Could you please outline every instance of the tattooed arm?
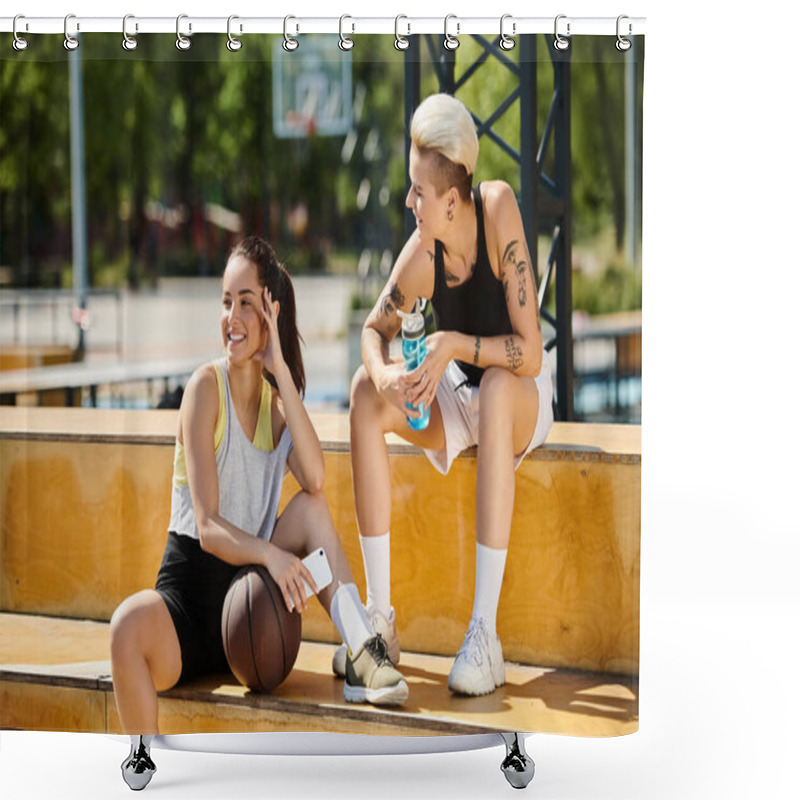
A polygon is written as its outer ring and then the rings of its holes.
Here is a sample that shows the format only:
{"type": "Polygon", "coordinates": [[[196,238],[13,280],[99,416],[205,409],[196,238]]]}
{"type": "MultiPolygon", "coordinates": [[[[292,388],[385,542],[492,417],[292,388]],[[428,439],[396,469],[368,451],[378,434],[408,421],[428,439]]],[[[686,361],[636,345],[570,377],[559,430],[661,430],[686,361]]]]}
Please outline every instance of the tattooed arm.
{"type": "Polygon", "coordinates": [[[362,333],[362,359],[367,371],[379,390],[388,392],[393,391],[389,384],[395,384],[397,377],[394,373],[398,365],[393,362],[389,354],[389,345],[401,329],[401,320],[397,310],[410,311],[417,297],[430,298],[433,292],[434,280],[433,257],[433,243],[423,241],[418,232],[414,232],[399,255],[388,281],[366,321],[362,333]]]}
{"type": "Polygon", "coordinates": [[[509,335],[485,337],[461,336],[457,342],[454,357],[481,367],[502,366],[519,375],[536,377],[541,367],[542,355],[542,341],[537,288],[517,201],[510,186],[501,180],[483,183],[487,246],[495,274],[502,282],[513,332],[509,335]]]}

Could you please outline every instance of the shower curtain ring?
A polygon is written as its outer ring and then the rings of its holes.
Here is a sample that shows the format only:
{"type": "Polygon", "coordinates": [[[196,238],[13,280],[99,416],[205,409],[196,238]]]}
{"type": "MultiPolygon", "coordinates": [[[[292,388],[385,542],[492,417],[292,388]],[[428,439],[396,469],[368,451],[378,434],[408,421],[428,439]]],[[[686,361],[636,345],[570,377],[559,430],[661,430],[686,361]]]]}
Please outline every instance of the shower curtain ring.
{"type": "Polygon", "coordinates": [[[13,40],[12,45],[16,51],[23,51],[27,49],[29,42],[23,37],[19,36],[17,29],[17,22],[21,19],[25,19],[24,15],[19,14],[14,17],[12,29],[13,33],[13,40]]]}
{"type": "MultiPolygon", "coordinates": [[[[353,19],[350,15],[344,15],[340,16],[339,25],[339,47],[344,51],[348,51],[352,49],[354,45],[353,39],[344,36],[343,31],[343,24],[345,19],[353,19]]],[[[353,23],[351,32],[353,32],[355,27],[353,23]]]]}
{"type": "MultiPolygon", "coordinates": [[[[402,19],[408,19],[406,15],[398,15],[395,19],[395,39],[394,46],[399,51],[405,51],[410,45],[409,40],[405,37],[400,35],[399,30],[399,21],[402,19]]],[[[407,24],[408,32],[410,34],[410,25],[407,24]]]]}
{"type": "MultiPolygon", "coordinates": [[[[76,18],[76,14],[69,14],[65,16],[64,27],[64,37],[65,37],[63,45],[66,50],[73,51],[79,46],[79,40],[71,35],[68,30],[69,19],[76,18]]],[[[79,31],[79,25],[77,27],[79,31]]]]}
{"type": "MultiPolygon", "coordinates": [[[[296,20],[294,16],[288,15],[284,18],[283,33],[284,38],[283,47],[287,52],[294,52],[299,46],[299,41],[288,34],[287,28],[289,20],[296,20]]],[[[296,32],[299,32],[299,26],[296,26],[296,32]]]]}
{"type": "MultiPolygon", "coordinates": [[[[176,20],[176,36],[177,34],[176,46],[179,50],[186,51],[191,47],[191,40],[182,34],[180,28],[181,20],[189,17],[187,14],[179,14],[176,20]]],[[[191,22],[189,25],[189,30],[191,33],[191,22]]]]}
{"type": "Polygon", "coordinates": [[[450,51],[454,51],[459,47],[460,43],[457,37],[460,30],[460,24],[457,19],[457,15],[453,14],[449,14],[445,17],[444,28],[444,39],[443,44],[446,49],[450,51]],[[456,36],[451,36],[448,31],[448,24],[450,19],[456,19],[456,36]]]}
{"type": "MultiPolygon", "coordinates": [[[[134,15],[128,14],[123,17],[122,30],[123,35],[122,46],[126,51],[131,51],[136,49],[138,45],[137,39],[128,35],[127,30],[127,23],[129,19],[135,19],[134,15]]],[[[138,32],[138,23],[136,26],[138,32]]]]}
{"type": "MultiPolygon", "coordinates": [[[[239,39],[233,36],[231,32],[231,25],[232,21],[240,18],[234,14],[228,17],[227,28],[227,32],[228,40],[226,45],[230,52],[237,52],[242,48],[243,42],[239,39]]],[[[240,27],[240,33],[241,31],[241,25],[240,27]]]]}
{"type": "MultiPolygon", "coordinates": [[[[616,31],[617,39],[615,46],[619,51],[624,52],[630,49],[632,45],[631,40],[622,36],[621,33],[621,21],[629,19],[626,15],[620,15],[617,19],[616,31]]],[[[630,35],[632,31],[632,27],[629,21],[628,26],[628,35],[630,35]]]]}
{"type": "MultiPolygon", "coordinates": [[[[559,20],[568,18],[563,14],[556,15],[554,26],[554,47],[560,51],[565,51],[569,48],[570,44],[569,38],[566,38],[560,35],[558,30],[559,20]]],[[[568,20],[566,28],[567,37],[570,37],[570,24],[568,20]]]]}
{"type": "MultiPolygon", "coordinates": [[[[512,18],[512,14],[505,14],[501,17],[500,24],[500,38],[499,45],[503,50],[508,51],[512,50],[515,46],[516,43],[514,39],[506,35],[504,31],[504,23],[506,19],[512,18]]],[[[512,34],[516,34],[516,24],[512,21],[512,34]]]]}

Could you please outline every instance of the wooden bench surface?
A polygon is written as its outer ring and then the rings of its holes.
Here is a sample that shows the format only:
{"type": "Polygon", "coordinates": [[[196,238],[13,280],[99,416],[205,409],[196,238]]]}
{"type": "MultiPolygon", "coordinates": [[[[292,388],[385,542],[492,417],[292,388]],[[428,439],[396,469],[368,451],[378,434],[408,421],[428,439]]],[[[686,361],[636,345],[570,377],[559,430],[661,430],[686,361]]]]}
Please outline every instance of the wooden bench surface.
{"type": "MultiPolygon", "coordinates": [[[[0,408],[0,438],[44,439],[51,438],[81,441],[106,441],[112,439],[121,443],[173,444],[176,431],[177,410],[139,410],[60,408],[33,408],[8,406],[0,408]]],[[[533,451],[527,458],[551,458],[555,455],[565,458],[578,454],[599,456],[606,460],[623,460],[627,463],[641,463],[641,426],[585,423],[561,423],[555,422],[544,446],[533,451]]],[[[324,449],[328,451],[349,451],[349,416],[345,413],[312,413],[311,418],[324,449]]],[[[391,452],[421,451],[393,434],[386,437],[391,452]]],[[[474,456],[474,451],[469,451],[461,457],[474,456]]]]}
{"type": "MultiPolygon", "coordinates": [[[[164,545],[168,520],[176,412],[0,407],[0,611],[107,620],[123,597],[154,584],[164,545]]],[[[638,427],[576,424],[555,425],[546,445],[532,452],[517,472],[515,510],[497,624],[508,658],[520,663],[626,674],[638,670],[639,591],[640,432],[638,427]]],[[[392,594],[402,646],[418,652],[450,657],[460,646],[472,608],[475,563],[474,500],[476,460],[472,452],[457,459],[448,477],[435,472],[418,449],[393,437],[390,447],[392,486],[392,594]]],[[[325,450],[327,500],[360,591],[365,597],[365,581],[354,513],[346,414],[312,415],[325,450]]],[[[313,605],[304,624],[308,640],[334,643],[336,631],[322,610],[313,605]]],[[[286,476],[281,507],[299,490],[293,476],[286,476]]]]}
{"type": "MultiPolygon", "coordinates": [[[[632,733],[638,729],[638,683],[635,678],[589,672],[540,668],[507,663],[507,684],[488,697],[476,698],[455,697],[446,686],[452,658],[403,652],[400,668],[409,684],[410,698],[402,708],[390,710],[344,702],[342,681],[333,677],[330,667],[334,645],[303,641],[293,672],[274,693],[262,695],[249,692],[230,675],[211,676],[185,684],[160,695],[161,733],[240,732],[282,730],[312,730],[384,735],[431,735],[477,733],[511,730],[603,737],[632,733]]],[[[0,613],[0,727],[119,733],[110,675],[108,623],[0,613]]]]}

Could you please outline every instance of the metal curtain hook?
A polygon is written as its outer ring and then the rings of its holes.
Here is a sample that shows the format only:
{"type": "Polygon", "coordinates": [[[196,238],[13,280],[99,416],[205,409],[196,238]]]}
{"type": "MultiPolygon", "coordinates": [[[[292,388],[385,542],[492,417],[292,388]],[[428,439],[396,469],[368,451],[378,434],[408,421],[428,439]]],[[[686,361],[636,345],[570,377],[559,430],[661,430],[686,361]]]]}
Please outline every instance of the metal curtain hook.
{"type": "MultiPolygon", "coordinates": [[[[191,40],[182,34],[180,30],[180,24],[182,19],[188,18],[188,14],[179,14],[176,20],[176,36],[177,34],[176,46],[179,50],[186,51],[191,47],[191,40]]],[[[188,29],[191,31],[191,22],[188,29]]]]}
{"type": "Polygon", "coordinates": [[[12,45],[16,51],[23,51],[28,48],[29,43],[25,38],[18,35],[17,30],[17,22],[21,19],[25,19],[24,15],[19,14],[14,17],[12,29],[13,33],[13,40],[12,45]]]}
{"type": "MultiPolygon", "coordinates": [[[[228,19],[227,26],[227,32],[228,40],[226,45],[230,52],[237,52],[242,48],[243,44],[241,40],[233,36],[231,32],[231,24],[234,19],[239,19],[239,17],[235,15],[231,15],[228,19]]],[[[240,33],[241,31],[241,25],[240,27],[240,33]]]]}
{"type": "MultiPolygon", "coordinates": [[[[284,18],[283,33],[284,38],[283,47],[287,52],[292,52],[299,47],[299,41],[296,39],[289,36],[287,29],[288,21],[297,19],[294,16],[288,15],[284,18]]],[[[299,32],[299,27],[297,27],[295,32],[299,32]]]]}
{"type": "MultiPolygon", "coordinates": [[[[560,35],[558,29],[559,20],[568,18],[564,14],[556,15],[554,26],[554,47],[561,51],[566,51],[570,45],[569,39],[560,35]]],[[[570,36],[570,23],[567,21],[567,36],[570,36]]]]}
{"type": "MultiPolygon", "coordinates": [[[[407,15],[398,15],[395,19],[395,39],[394,46],[399,51],[405,51],[410,45],[409,40],[399,34],[399,21],[402,19],[407,19],[407,15]]],[[[408,33],[410,33],[410,25],[407,25],[408,29],[408,33]]]]}
{"type": "MultiPolygon", "coordinates": [[[[505,14],[501,17],[500,24],[500,38],[499,45],[503,50],[508,51],[514,48],[516,43],[514,39],[506,35],[504,31],[504,23],[506,19],[512,18],[512,14],[505,14]]],[[[516,24],[512,21],[512,34],[516,34],[516,24]]]]}
{"type": "MultiPolygon", "coordinates": [[[[348,51],[352,49],[354,45],[353,39],[344,36],[343,31],[343,24],[345,19],[353,19],[350,15],[344,15],[340,16],[339,25],[339,47],[344,51],[348,51]]],[[[354,31],[355,27],[353,24],[352,31],[354,31]]]]}
{"type": "MultiPolygon", "coordinates": [[[[625,52],[631,48],[632,44],[631,40],[626,38],[621,35],[621,21],[629,19],[626,15],[620,15],[617,19],[616,31],[617,35],[616,48],[620,51],[625,52]]],[[[628,35],[630,35],[632,31],[632,26],[629,21],[628,26],[628,35]]]]}
{"type": "Polygon", "coordinates": [[[451,36],[448,31],[448,24],[450,19],[457,19],[456,14],[449,14],[445,17],[444,28],[444,38],[443,45],[447,50],[454,51],[458,48],[460,43],[457,36],[460,31],[460,23],[456,21],[456,36],[451,36]]]}
{"type": "MultiPolygon", "coordinates": [[[[65,16],[64,27],[64,37],[65,37],[63,45],[66,50],[73,51],[79,46],[79,40],[69,34],[68,27],[69,19],[76,18],[76,14],[69,14],[65,16]]],[[[79,31],[79,24],[77,28],[79,31]]]]}
{"type": "MultiPolygon", "coordinates": [[[[128,14],[123,17],[122,30],[123,35],[122,46],[125,50],[130,51],[135,50],[138,45],[137,39],[128,35],[127,30],[127,23],[129,19],[135,19],[134,15],[128,14]]],[[[136,28],[138,32],[138,24],[136,28]]]]}

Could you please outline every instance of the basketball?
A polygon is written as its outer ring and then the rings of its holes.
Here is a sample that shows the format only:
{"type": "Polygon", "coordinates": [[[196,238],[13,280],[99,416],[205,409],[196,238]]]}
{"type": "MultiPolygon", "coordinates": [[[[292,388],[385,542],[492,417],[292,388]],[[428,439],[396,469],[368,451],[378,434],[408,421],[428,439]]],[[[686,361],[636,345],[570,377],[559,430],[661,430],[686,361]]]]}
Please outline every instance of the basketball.
{"type": "Polygon", "coordinates": [[[279,588],[263,566],[248,566],[241,569],[232,580],[225,599],[222,616],[222,640],[227,660],[232,672],[239,681],[253,691],[268,692],[274,689],[287,677],[293,666],[297,656],[301,639],[301,614],[288,611],[279,588]]]}

